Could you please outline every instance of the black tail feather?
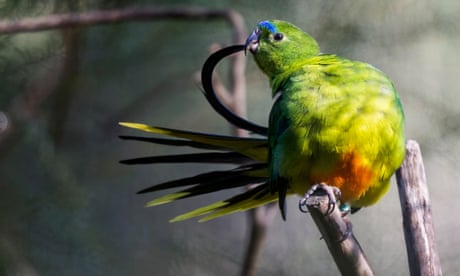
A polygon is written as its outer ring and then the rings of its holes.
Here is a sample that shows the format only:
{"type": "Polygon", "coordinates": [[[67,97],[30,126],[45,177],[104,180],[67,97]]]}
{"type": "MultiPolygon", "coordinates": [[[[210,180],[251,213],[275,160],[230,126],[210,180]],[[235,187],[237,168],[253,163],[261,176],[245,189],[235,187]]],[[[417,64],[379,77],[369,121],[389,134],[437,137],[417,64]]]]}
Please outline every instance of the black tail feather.
{"type": "Polygon", "coordinates": [[[252,198],[256,199],[261,198],[267,194],[269,193],[268,185],[268,181],[265,181],[259,185],[253,188],[252,188],[245,192],[237,195],[224,201],[228,204],[224,207],[227,207],[235,204],[248,199],[252,198]]]}
{"type": "Polygon", "coordinates": [[[210,193],[228,189],[245,186],[251,184],[255,184],[260,183],[267,180],[265,178],[245,176],[239,175],[241,176],[227,176],[227,177],[203,183],[198,184],[190,188],[183,190],[177,193],[184,193],[184,195],[176,199],[181,199],[210,193]]]}
{"type": "Polygon", "coordinates": [[[206,144],[193,141],[189,140],[174,139],[162,138],[149,137],[135,136],[122,135],[118,137],[124,140],[130,140],[137,141],[146,142],[165,145],[178,146],[187,146],[195,148],[205,149],[222,150],[228,150],[227,148],[221,147],[206,144]]]}
{"type": "Polygon", "coordinates": [[[200,153],[184,154],[172,155],[152,156],[121,160],[120,163],[129,165],[138,164],[168,163],[217,163],[236,164],[240,164],[253,160],[246,156],[236,152],[208,152],[204,153],[200,153]]]}
{"type": "Polygon", "coordinates": [[[267,178],[265,177],[252,176],[247,173],[262,169],[267,165],[260,163],[256,163],[249,165],[241,166],[235,169],[229,170],[207,172],[190,177],[183,178],[162,183],[152,186],[137,192],[139,194],[147,193],[162,190],[193,185],[195,186],[180,192],[189,192],[198,191],[197,186],[208,187],[214,186],[213,190],[210,190],[209,192],[236,187],[242,186],[253,183],[258,183],[267,178]]]}

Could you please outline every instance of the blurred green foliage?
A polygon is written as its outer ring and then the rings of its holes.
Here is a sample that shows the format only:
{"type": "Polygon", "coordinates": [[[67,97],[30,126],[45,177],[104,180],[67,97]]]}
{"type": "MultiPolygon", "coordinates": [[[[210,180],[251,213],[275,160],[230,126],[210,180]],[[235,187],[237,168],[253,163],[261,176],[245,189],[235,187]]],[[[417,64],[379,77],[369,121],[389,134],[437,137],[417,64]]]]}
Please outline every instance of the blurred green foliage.
{"type": "MultiPolygon", "coordinates": [[[[235,275],[240,269],[247,236],[246,215],[238,214],[202,224],[191,221],[169,225],[168,219],[186,210],[229,195],[225,193],[148,209],[142,207],[151,195],[135,195],[136,191],[146,186],[183,175],[192,175],[209,167],[202,165],[125,167],[116,162],[120,159],[151,154],[173,153],[173,148],[138,144],[118,140],[116,135],[132,133],[117,126],[118,121],[137,121],[163,126],[229,134],[230,128],[207,104],[193,78],[208,55],[208,47],[214,42],[231,44],[231,29],[224,21],[189,21],[171,20],[129,23],[0,36],[0,111],[8,116],[10,128],[0,134],[0,275],[235,275]]],[[[388,74],[400,93],[407,117],[407,137],[421,143],[429,183],[441,260],[446,276],[460,271],[459,257],[460,239],[456,232],[460,227],[456,212],[460,210],[458,180],[460,148],[460,107],[458,103],[460,63],[460,3],[454,0],[328,1],[315,0],[303,1],[212,1],[208,0],[190,1],[112,1],[108,0],[52,1],[0,0],[0,14],[3,19],[15,19],[61,12],[156,5],[169,6],[194,6],[237,10],[245,19],[248,31],[261,19],[276,18],[291,21],[313,35],[318,41],[323,51],[369,62],[388,74]]],[[[289,200],[287,223],[275,218],[260,265],[260,275],[334,275],[337,270],[310,218],[296,211],[296,198],[289,200]]],[[[408,275],[398,197],[394,186],[389,194],[375,207],[365,209],[352,217],[355,233],[378,275],[408,275]]],[[[261,123],[266,122],[270,104],[267,80],[248,58],[248,80],[249,118],[261,123]]]]}

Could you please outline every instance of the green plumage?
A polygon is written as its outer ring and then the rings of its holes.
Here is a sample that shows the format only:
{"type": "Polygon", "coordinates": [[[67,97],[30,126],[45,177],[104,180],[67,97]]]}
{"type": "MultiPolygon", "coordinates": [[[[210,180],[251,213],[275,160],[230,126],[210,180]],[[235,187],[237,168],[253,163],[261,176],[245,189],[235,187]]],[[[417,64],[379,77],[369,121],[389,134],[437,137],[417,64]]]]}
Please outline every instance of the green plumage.
{"type": "Polygon", "coordinates": [[[287,190],[303,195],[313,184],[323,182],[340,188],[343,194],[342,200],[353,207],[359,208],[376,202],[388,188],[389,178],[400,165],[404,157],[404,116],[398,96],[391,82],[381,71],[366,63],[350,60],[333,55],[320,54],[317,43],[307,34],[298,28],[285,21],[263,21],[249,38],[247,44],[260,68],[269,77],[275,102],[270,113],[269,126],[269,168],[271,189],[280,195],[280,207],[284,211],[284,195],[287,190]]]}

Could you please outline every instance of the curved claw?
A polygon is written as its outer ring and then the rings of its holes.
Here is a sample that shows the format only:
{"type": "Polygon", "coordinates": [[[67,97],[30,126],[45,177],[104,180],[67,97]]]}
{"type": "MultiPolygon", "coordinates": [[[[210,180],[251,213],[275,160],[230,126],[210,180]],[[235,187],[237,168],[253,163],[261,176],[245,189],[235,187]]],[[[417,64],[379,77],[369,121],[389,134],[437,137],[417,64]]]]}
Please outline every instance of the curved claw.
{"type": "Polygon", "coordinates": [[[299,200],[299,210],[303,213],[307,213],[309,212],[307,206],[307,201],[308,197],[306,196],[304,197],[299,200]]]}
{"type": "Polygon", "coordinates": [[[323,183],[319,183],[314,185],[307,191],[305,195],[299,202],[299,210],[304,213],[308,212],[307,206],[307,202],[308,198],[312,196],[313,194],[319,190],[323,191],[327,194],[328,198],[328,207],[327,211],[324,215],[330,215],[334,211],[337,204],[337,201],[340,201],[341,196],[341,192],[338,188],[333,186],[329,186],[323,183]]]}

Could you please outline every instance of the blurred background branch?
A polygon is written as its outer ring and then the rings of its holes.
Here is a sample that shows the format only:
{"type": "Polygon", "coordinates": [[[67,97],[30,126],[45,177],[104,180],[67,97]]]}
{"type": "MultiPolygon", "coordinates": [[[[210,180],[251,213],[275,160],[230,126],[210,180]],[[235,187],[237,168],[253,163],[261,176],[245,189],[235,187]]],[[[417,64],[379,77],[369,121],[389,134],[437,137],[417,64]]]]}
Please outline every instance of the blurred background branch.
{"type": "Polygon", "coordinates": [[[246,35],[242,32],[245,28],[240,14],[234,11],[225,9],[215,9],[191,7],[170,7],[144,6],[143,7],[135,8],[111,10],[91,11],[75,13],[55,14],[31,18],[24,18],[17,20],[0,20],[0,33],[8,34],[9,33],[34,32],[60,28],[76,27],[91,26],[103,24],[115,24],[130,21],[147,21],[169,19],[188,19],[199,20],[226,19],[231,23],[234,30],[235,40],[240,41],[241,37],[246,35]]]}
{"type": "MultiPolygon", "coordinates": [[[[56,144],[59,143],[63,126],[66,120],[66,115],[74,93],[72,80],[78,69],[78,60],[80,32],[78,27],[120,23],[128,21],[148,21],[166,19],[178,19],[201,20],[223,19],[229,22],[232,28],[234,44],[242,44],[246,36],[244,22],[240,14],[231,10],[223,10],[189,7],[166,8],[162,7],[144,7],[121,10],[90,11],[79,13],[53,14],[35,18],[27,18],[12,20],[0,20],[0,34],[15,34],[23,32],[35,32],[53,29],[63,29],[62,32],[65,52],[62,66],[58,73],[49,75],[56,80],[43,82],[47,86],[58,81],[53,88],[41,89],[34,85],[32,90],[16,101],[21,106],[15,110],[27,110],[29,114],[33,115],[37,108],[50,94],[56,94],[54,107],[50,115],[50,128],[50,132],[56,144]],[[23,97],[27,98],[28,105],[21,104],[23,97]],[[52,91],[59,91],[57,94],[52,91]]],[[[245,65],[244,57],[240,55],[233,58],[232,73],[232,101],[230,105],[234,112],[242,116],[246,116],[245,83],[244,73],[245,65]]],[[[23,117],[13,112],[7,112],[12,117],[9,126],[14,128],[14,117],[23,117]]],[[[11,132],[11,128],[0,136],[0,147],[3,141],[11,132]]],[[[245,135],[241,130],[237,130],[238,134],[245,135]]],[[[10,145],[2,148],[11,148],[10,145]]],[[[76,6],[70,9],[75,10],[76,6]]]]}

